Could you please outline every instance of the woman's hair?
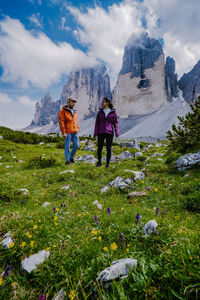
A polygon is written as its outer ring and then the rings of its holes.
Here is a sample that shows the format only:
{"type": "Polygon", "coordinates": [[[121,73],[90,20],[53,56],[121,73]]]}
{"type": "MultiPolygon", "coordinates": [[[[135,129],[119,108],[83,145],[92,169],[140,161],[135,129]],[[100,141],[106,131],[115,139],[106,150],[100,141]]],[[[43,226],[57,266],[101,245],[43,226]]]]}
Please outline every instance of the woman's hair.
{"type": "Polygon", "coordinates": [[[112,109],[113,108],[113,104],[112,104],[110,99],[106,97],[104,97],[103,100],[107,103],[108,103],[109,108],[112,109]]]}

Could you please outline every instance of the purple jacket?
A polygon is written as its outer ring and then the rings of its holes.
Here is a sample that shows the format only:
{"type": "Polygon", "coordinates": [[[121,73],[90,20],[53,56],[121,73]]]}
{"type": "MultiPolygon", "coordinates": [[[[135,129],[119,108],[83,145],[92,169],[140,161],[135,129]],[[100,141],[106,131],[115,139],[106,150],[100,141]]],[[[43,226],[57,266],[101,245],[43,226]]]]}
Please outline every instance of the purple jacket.
{"type": "Polygon", "coordinates": [[[100,110],[97,115],[96,119],[94,132],[94,136],[96,136],[100,134],[106,133],[114,135],[114,132],[113,127],[115,130],[115,135],[118,136],[119,136],[119,130],[117,116],[115,109],[111,109],[111,110],[107,116],[107,118],[102,108],[100,110]]]}

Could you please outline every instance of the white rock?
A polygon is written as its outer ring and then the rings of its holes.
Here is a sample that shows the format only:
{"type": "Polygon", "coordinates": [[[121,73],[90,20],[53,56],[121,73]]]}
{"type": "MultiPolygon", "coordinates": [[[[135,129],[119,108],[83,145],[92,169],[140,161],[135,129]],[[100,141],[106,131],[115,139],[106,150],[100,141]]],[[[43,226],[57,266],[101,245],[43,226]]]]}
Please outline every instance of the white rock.
{"type": "Polygon", "coordinates": [[[93,203],[94,205],[98,205],[97,206],[101,211],[102,209],[102,204],[100,204],[96,199],[93,203]]]}
{"type": "Polygon", "coordinates": [[[48,202],[45,202],[42,206],[42,207],[46,207],[50,205],[52,203],[48,202]]]}
{"type": "Polygon", "coordinates": [[[1,244],[4,246],[2,247],[9,248],[9,246],[12,242],[13,244],[13,241],[11,237],[11,233],[9,232],[7,233],[6,234],[3,239],[0,243],[1,244]]]}
{"type": "Polygon", "coordinates": [[[163,154],[161,153],[156,153],[154,154],[150,157],[155,158],[161,156],[163,156],[163,154]]]}
{"type": "Polygon", "coordinates": [[[13,156],[13,158],[16,158],[16,156],[13,156]]]}
{"type": "Polygon", "coordinates": [[[2,156],[0,156],[0,161],[2,158],[2,156]]]}
{"type": "Polygon", "coordinates": [[[134,174],[135,175],[134,179],[137,180],[141,180],[145,178],[145,176],[143,172],[139,171],[125,170],[125,172],[129,172],[134,174]]]}
{"type": "Polygon", "coordinates": [[[163,159],[159,158],[156,159],[159,161],[163,161],[163,159]]]}
{"type": "Polygon", "coordinates": [[[128,259],[123,259],[116,261],[112,262],[111,266],[103,270],[98,276],[97,280],[100,280],[103,284],[105,288],[107,288],[112,280],[119,278],[124,278],[128,277],[128,272],[137,266],[137,261],[136,259],[126,258],[128,259]]]}
{"type": "Polygon", "coordinates": [[[71,173],[72,173],[72,174],[76,172],[73,170],[64,170],[66,171],[62,171],[58,174],[71,173]]]}
{"type": "Polygon", "coordinates": [[[149,147],[147,148],[150,148],[154,146],[151,144],[147,146],[149,147]]]}
{"type": "Polygon", "coordinates": [[[70,188],[70,184],[67,185],[63,187],[61,187],[61,189],[66,190],[68,190],[70,188]]]}
{"type": "Polygon", "coordinates": [[[21,264],[22,269],[28,272],[29,273],[33,270],[35,270],[39,264],[43,263],[49,256],[50,254],[51,253],[45,250],[42,250],[36,254],[32,255],[29,257],[24,259],[21,264]]]}
{"type": "Polygon", "coordinates": [[[107,185],[105,186],[101,189],[101,193],[103,193],[107,192],[110,187],[110,186],[107,185]]]}
{"type": "Polygon", "coordinates": [[[62,288],[57,295],[52,299],[55,300],[64,300],[65,298],[64,290],[62,288]]]}
{"type": "Polygon", "coordinates": [[[137,157],[143,155],[142,152],[136,152],[135,154],[134,152],[134,157],[137,157]]]}
{"type": "Polygon", "coordinates": [[[21,191],[23,195],[28,195],[29,191],[27,190],[28,189],[23,188],[19,189],[20,193],[21,191]]]}
{"type": "Polygon", "coordinates": [[[44,142],[40,142],[39,145],[44,145],[45,143],[44,142]]]}
{"type": "Polygon", "coordinates": [[[157,223],[155,220],[150,220],[150,221],[146,223],[143,229],[144,233],[145,233],[145,237],[148,237],[151,233],[156,231],[157,223]]]}
{"type": "Polygon", "coordinates": [[[14,167],[12,165],[10,166],[6,166],[6,168],[9,168],[14,167]]]}

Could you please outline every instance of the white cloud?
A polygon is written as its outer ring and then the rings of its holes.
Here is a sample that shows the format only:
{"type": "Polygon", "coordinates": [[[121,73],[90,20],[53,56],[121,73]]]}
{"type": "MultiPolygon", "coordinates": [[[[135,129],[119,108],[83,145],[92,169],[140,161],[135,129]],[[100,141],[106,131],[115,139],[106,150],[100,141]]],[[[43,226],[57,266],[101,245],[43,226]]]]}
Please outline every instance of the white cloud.
{"type": "Polygon", "coordinates": [[[128,39],[132,34],[139,35],[144,29],[141,22],[142,18],[146,20],[147,31],[150,37],[159,38],[164,38],[164,51],[166,56],[172,56],[176,62],[177,71],[180,77],[184,72],[188,72],[200,58],[200,43],[199,36],[200,20],[199,16],[200,6],[200,1],[194,0],[166,0],[146,0],[139,2],[132,0],[125,0],[119,4],[115,4],[109,7],[107,11],[100,7],[89,8],[84,12],[74,7],[66,7],[76,19],[78,24],[74,34],[80,42],[88,46],[90,54],[104,61],[108,66],[114,80],[121,67],[122,59],[125,45],[128,39]]]}
{"type": "Polygon", "coordinates": [[[42,28],[43,28],[42,21],[42,20],[39,13],[35,14],[32,14],[29,18],[28,16],[29,21],[36,25],[37,27],[42,28]]]}
{"type": "Polygon", "coordinates": [[[6,94],[0,93],[0,126],[5,126],[9,128],[16,129],[23,128],[29,125],[31,120],[33,119],[35,105],[37,101],[33,100],[26,96],[20,96],[15,99],[14,99],[10,97],[6,94]]]}
{"type": "Polygon", "coordinates": [[[70,44],[64,42],[57,45],[44,34],[42,33],[34,34],[26,30],[20,21],[8,17],[0,22],[1,33],[0,36],[0,61],[3,68],[3,74],[1,79],[6,82],[14,83],[18,82],[23,87],[28,87],[29,83],[35,86],[44,88],[59,80],[62,74],[69,74],[72,69],[77,69],[91,66],[95,64],[95,60],[87,56],[86,54],[79,50],[74,49],[70,44]]]}
{"type": "Polygon", "coordinates": [[[197,63],[200,58],[200,43],[199,36],[200,20],[199,16],[200,8],[200,1],[194,0],[180,0],[182,1],[176,0],[161,1],[159,0],[144,0],[144,5],[147,7],[148,11],[146,15],[148,27],[150,34],[157,38],[163,37],[164,41],[164,51],[166,56],[170,56],[174,58],[176,62],[177,71],[180,77],[185,72],[187,72],[197,63]],[[160,18],[160,25],[158,28],[156,21],[160,18]],[[153,19],[155,20],[154,24],[150,21],[153,19]]]}
{"type": "Polygon", "coordinates": [[[65,25],[66,18],[64,17],[62,17],[61,20],[61,30],[71,31],[70,30],[72,29],[70,27],[66,26],[65,25]]]}
{"type": "Polygon", "coordinates": [[[74,34],[79,41],[89,47],[89,54],[105,62],[108,66],[114,79],[119,71],[120,70],[124,51],[124,47],[127,41],[132,34],[139,35],[143,30],[141,22],[143,11],[141,4],[134,1],[125,1],[119,5],[115,4],[109,7],[107,11],[102,8],[97,6],[94,8],[88,8],[87,12],[83,12],[77,8],[71,7],[66,7],[76,19],[79,25],[74,32],[74,34]]]}

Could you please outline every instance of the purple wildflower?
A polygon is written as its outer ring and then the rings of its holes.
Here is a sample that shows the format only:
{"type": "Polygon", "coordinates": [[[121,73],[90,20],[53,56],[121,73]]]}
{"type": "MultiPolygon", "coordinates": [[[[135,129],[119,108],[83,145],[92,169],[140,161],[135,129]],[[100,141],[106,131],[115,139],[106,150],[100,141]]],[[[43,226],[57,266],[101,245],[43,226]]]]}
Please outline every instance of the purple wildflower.
{"type": "Polygon", "coordinates": [[[149,189],[146,185],[145,188],[146,190],[150,191],[150,187],[149,189]]]}
{"type": "Polygon", "coordinates": [[[167,209],[164,209],[163,214],[162,212],[163,215],[167,213],[167,209]]]}
{"type": "Polygon", "coordinates": [[[23,205],[25,203],[23,199],[21,202],[23,205]]]}
{"type": "Polygon", "coordinates": [[[111,209],[109,208],[107,208],[107,211],[110,216],[111,213],[111,209]]]}
{"type": "Polygon", "coordinates": [[[138,212],[136,215],[136,224],[138,224],[141,219],[140,214],[138,212]]]}
{"type": "Polygon", "coordinates": [[[120,239],[122,243],[122,247],[125,248],[126,246],[126,241],[124,236],[122,232],[120,232],[119,235],[119,239],[120,239]]]}
{"type": "Polygon", "coordinates": [[[53,207],[53,211],[56,211],[56,207],[53,207]]]}
{"type": "Polygon", "coordinates": [[[98,220],[97,216],[94,216],[94,219],[96,223],[97,226],[98,224],[98,220]]]}
{"type": "Polygon", "coordinates": [[[39,300],[45,300],[46,298],[45,299],[45,294],[41,294],[39,297],[39,300]]]}
{"type": "Polygon", "coordinates": [[[63,207],[63,204],[61,202],[61,207],[63,207]]]}
{"type": "Polygon", "coordinates": [[[10,265],[8,265],[3,275],[6,277],[8,277],[9,274],[12,268],[12,266],[10,265]]]}
{"type": "Polygon", "coordinates": [[[66,206],[64,203],[63,207],[65,208],[66,206]]]}
{"type": "Polygon", "coordinates": [[[159,215],[159,212],[160,210],[158,206],[156,209],[156,215],[159,215]]]}
{"type": "Polygon", "coordinates": [[[58,197],[58,193],[56,193],[56,197],[58,197]]]}
{"type": "Polygon", "coordinates": [[[133,186],[131,186],[131,191],[133,191],[133,186]]]}
{"type": "Polygon", "coordinates": [[[132,177],[131,176],[130,180],[134,181],[134,178],[132,177]]]}

